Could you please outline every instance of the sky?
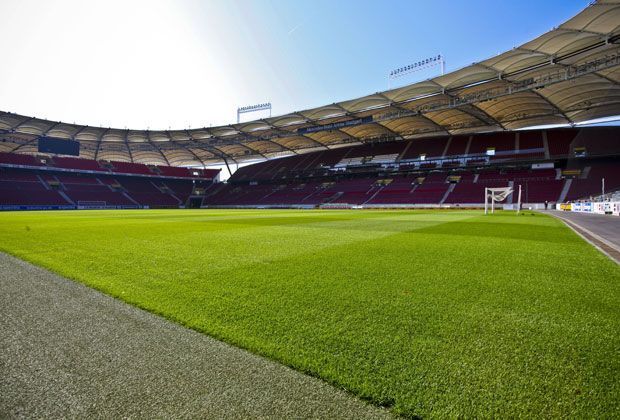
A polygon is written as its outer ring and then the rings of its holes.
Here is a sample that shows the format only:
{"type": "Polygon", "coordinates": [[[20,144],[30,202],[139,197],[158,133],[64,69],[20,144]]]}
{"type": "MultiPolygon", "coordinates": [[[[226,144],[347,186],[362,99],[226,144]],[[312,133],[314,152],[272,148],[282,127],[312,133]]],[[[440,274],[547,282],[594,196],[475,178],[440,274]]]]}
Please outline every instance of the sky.
{"type": "MultiPolygon", "coordinates": [[[[2,56],[0,68],[0,110],[65,122],[117,128],[148,129],[179,129],[230,124],[236,122],[236,107],[271,101],[274,116],[354,98],[387,89],[389,70],[441,53],[446,57],[446,70],[450,71],[498,54],[528,41],[560,24],[587,6],[588,0],[501,1],[483,0],[374,0],[217,0],[0,0],[0,49],[2,56]]],[[[400,85],[436,76],[440,69],[432,68],[399,80],[400,85]]]]}

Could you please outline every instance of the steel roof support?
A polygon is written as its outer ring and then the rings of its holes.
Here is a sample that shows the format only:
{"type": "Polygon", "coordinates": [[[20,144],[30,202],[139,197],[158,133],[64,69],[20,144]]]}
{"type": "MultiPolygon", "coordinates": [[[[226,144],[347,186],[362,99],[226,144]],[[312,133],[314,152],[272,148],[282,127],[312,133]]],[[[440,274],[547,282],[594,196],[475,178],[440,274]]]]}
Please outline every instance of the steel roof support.
{"type": "Polygon", "coordinates": [[[203,149],[216,156],[223,159],[225,156],[232,159],[234,161],[231,156],[226,153],[220,149],[214,146],[207,143],[199,143],[199,141],[193,138],[192,134],[189,130],[185,129],[184,131],[190,140],[191,141],[201,145],[197,148],[203,149]]]}
{"type": "Polygon", "coordinates": [[[36,119],[35,117],[26,117],[25,119],[20,122],[10,127],[9,131],[13,131],[16,130],[22,125],[26,123],[36,119]]]}
{"type": "MultiPolygon", "coordinates": [[[[319,142],[304,134],[294,132],[290,132],[278,127],[274,126],[264,119],[260,120],[261,121],[270,126],[271,129],[277,132],[279,136],[273,138],[279,138],[292,137],[296,136],[304,138],[312,142],[317,144],[318,146],[323,148],[328,149],[325,145],[319,142]]],[[[300,149],[291,149],[279,143],[275,143],[292,152],[297,154],[296,150],[300,149]]],[[[303,116],[299,116],[303,118],[303,116]]]]}
{"type": "Polygon", "coordinates": [[[232,172],[228,163],[227,159],[224,156],[224,160],[225,164],[230,176],[232,176],[232,172]]]}
{"type": "Polygon", "coordinates": [[[52,123],[49,128],[42,132],[41,136],[45,136],[52,130],[61,124],[63,123],[61,122],[57,122],[53,124],[52,123]]]}
{"type": "Polygon", "coordinates": [[[165,131],[166,135],[167,136],[170,143],[173,144],[177,145],[181,147],[193,156],[203,167],[203,169],[206,167],[205,162],[197,155],[191,150],[183,145],[173,140],[171,135],[169,131],[165,131]]]}
{"type": "Polygon", "coordinates": [[[163,152],[160,147],[155,145],[155,143],[151,141],[150,134],[150,133],[147,129],[146,133],[147,141],[151,147],[152,147],[159,152],[159,153],[162,157],[166,163],[167,166],[171,166],[169,161],[166,156],[163,152]]]}
{"type": "MultiPolygon", "coordinates": [[[[253,141],[258,141],[262,140],[262,139],[249,136],[248,134],[242,131],[237,129],[231,125],[226,126],[229,127],[237,132],[237,134],[241,135],[241,137],[248,141],[255,142],[253,141]]],[[[239,143],[240,146],[244,147],[254,153],[259,155],[264,158],[268,160],[267,156],[266,156],[257,149],[251,147],[247,144],[239,143]]]]}
{"type": "Polygon", "coordinates": [[[549,99],[546,97],[541,93],[534,89],[533,88],[530,92],[544,100],[549,105],[572,126],[574,126],[574,121],[570,118],[557,106],[549,99]]]}
{"type": "Polygon", "coordinates": [[[135,163],[133,157],[129,144],[128,139],[129,130],[125,130],[124,139],[124,143],[127,149],[128,154],[130,161],[130,162],[135,163]]]}
{"type": "MultiPolygon", "coordinates": [[[[421,113],[417,115],[413,115],[410,117],[419,117],[431,123],[435,127],[449,135],[450,133],[446,128],[441,125],[430,118],[421,113]]],[[[376,94],[382,97],[388,101],[389,106],[406,112],[411,112],[411,111],[393,102],[386,96],[382,93],[378,93],[376,94]]]]}
{"type": "Polygon", "coordinates": [[[11,150],[11,152],[15,152],[22,148],[23,147],[27,146],[33,143],[37,140],[38,140],[38,137],[35,137],[35,138],[28,141],[19,145],[11,150]]]}
{"type": "MultiPolygon", "coordinates": [[[[297,154],[294,150],[289,148],[270,139],[266,139],[265,141],[267,141],[271,143],[276,145],[281,148],[289,151],[295,154],[297,154]]],[[[282,130],[274,126],[268,122],[264,119],[257,120],[260,121],[269,126],[269,129],[279,133],[284,130],[282,130]]]]}
{"type": "MultiPolygon", "coordinates": [[[[309,136],[306,134],[300,134],[296,132],[289,132],[284,130],[280,128],[281,131],[287,134],[278,137],[280,138],[293,137],[297,136],[305,138],[317,145],[319,147],[323,147],[327,150],[329,149],[326,145],[309,136]]],[[[298,112],[294,112],[294,113],[289,114],[297,116],[305,121],[305,122],[301,124],[309,123],[313,125],[313,126],[317,126],[316,125],[313,120],[307,118],[298,112]]],[[[295,124],[298,125],[300,124],[295,124]]]]}
{"type": "MultiPolygon", "coordinates": [[[[532,89],[529,91],[541,98],[557,111],[557,113],[567,120],[567,121],[572,127],[575,124],[573,120],[567,116],[565,112],[560,109],[555,103],[536,89],[532,89]]],[[[573,66],[561,63],[561,58],[557,59],[553,56],[548,54],[533,50],[526,49],[521,47],[517,49],[524,51],[544,56],[551,61],[553,61],[553,64],[566,69],[574,69],[573,66]]],[[[592,72],[592,74],[609,82],[615,85],[619,84],[612,79],[611,79],[597,72],[592,72]]],[[[505,79],[511,83],[514,83],[514,80],[509,79],[505,79]]],[[[565,31],[575,32],[576,31],[570,30],[565,31]]]]}
{"type": "Polygon", "coordinates": [[[94,160],[97,160],[101,146],[103,137],[108,134],[111,129],[112,128],[107,128],[99,133],[98,137],[96,141],[96,146],[95,151],[94,160]]]}
{"type": "MultiPolygon", "coordinates": [[[[488,121],[483,120],[477,115],[462,108],[464,106],[468,104],[460,104],[452,108],[467,114],[472,117],[486,125],[489,125],[490,120],[491,124],[498,126],[504,130],[507,130],[498,120],[473,103],[468,103],[477,110],[483,115],[489,119],[488,121]]],[[[443,94],[447,96],[451,99],[457,98],[456,96],[450,93],[444,89],[443,94]]],[[[434,84],[443,89],[443,87],[437,83],[432,80],[429,81],[434,84]]]]}
{"type": "Polygon", "coordinates": [[[86,129],[90,126],[76,126],[79,128],[71,137],[72,140],[76,140],[76,137],[86,129]]]}

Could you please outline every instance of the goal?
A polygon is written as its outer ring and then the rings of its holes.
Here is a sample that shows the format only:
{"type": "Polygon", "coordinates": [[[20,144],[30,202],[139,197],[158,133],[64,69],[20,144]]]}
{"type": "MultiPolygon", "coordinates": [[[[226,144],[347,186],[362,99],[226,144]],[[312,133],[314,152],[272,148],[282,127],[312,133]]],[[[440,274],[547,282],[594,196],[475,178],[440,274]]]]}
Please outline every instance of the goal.
{"type": "MultiPolygon", "coordinates": [[[[491,213],[494,213],[494,207],[495,202],[500,202],[505,200],[514,190],[510,187],[502,187],[500,188],[485,188],[485,214],[488,214],[489,208],[489,201],[490,205],[491,213]]],[[[520,207],[520,195],[519,197],[519,209],[520,207]]]]}

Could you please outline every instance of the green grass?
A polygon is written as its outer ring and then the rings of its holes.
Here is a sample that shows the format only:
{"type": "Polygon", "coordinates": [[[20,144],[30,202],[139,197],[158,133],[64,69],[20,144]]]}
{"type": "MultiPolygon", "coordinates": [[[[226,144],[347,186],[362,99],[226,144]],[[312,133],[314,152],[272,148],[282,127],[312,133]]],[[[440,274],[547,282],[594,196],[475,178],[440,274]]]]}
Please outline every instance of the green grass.
{"type": "Polygon", "coordinates": [[[541,215],[501,213],[486,217],[476,211],[310,211],[152,210],[146,211],[29,212],[0,214],[0,249],[200,331],[274,359],[325,380],[402,415],[428,417],[620,417],[620,268],[552,217],[541,215]]]}

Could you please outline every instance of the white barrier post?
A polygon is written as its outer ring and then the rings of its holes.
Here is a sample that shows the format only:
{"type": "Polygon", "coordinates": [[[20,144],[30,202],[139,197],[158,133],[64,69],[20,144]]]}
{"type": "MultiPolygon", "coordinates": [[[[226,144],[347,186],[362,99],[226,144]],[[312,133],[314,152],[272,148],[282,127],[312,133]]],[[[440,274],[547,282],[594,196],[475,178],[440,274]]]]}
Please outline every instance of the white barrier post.
{"type": "Polygon", "coordinates": [[[485,208],[484,214],[487,215],[488,213],[488,209],[487,211],[488,205],[488,192],[486,186],[485,188],[485,205],[484,210],[485,208]]]}

